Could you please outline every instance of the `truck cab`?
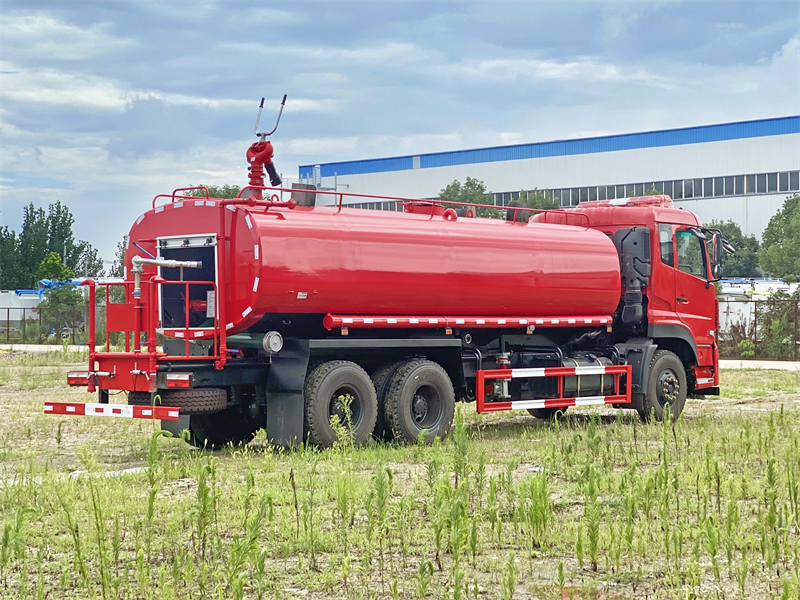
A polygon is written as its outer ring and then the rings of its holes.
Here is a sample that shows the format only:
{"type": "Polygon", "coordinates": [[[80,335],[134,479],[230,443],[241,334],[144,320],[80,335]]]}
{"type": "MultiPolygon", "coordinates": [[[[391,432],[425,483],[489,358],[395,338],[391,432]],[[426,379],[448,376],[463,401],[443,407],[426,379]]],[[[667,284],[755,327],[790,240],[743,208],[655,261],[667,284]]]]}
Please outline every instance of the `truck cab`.
{"type": "Polygon", "coordinates": [[[590,227],[606,233],[619,245],[622,232],[641,230],[645,235],[638,236],[647,246],[648,252],[627,251],[618,246],[623,274],[622,307],[632,277],[625,277],[626,260],[631,262],[627,269],[640,278],[643,312],[640,322],[622,323],[616,330],[617,336],[642,336],[653,341],[658,348],[669,350],[678,356],[686,369],[689,395],[717,395],[719,382],[718,351],[715,334],[718,328],[718,307],[714,283],[720,276],[719,259],[721,240],[718,231],[705,230],[695,214],[675,207],[668,196],[657,195],[645,197],[583,203],[574,210],[588,217],[590,227]]]}

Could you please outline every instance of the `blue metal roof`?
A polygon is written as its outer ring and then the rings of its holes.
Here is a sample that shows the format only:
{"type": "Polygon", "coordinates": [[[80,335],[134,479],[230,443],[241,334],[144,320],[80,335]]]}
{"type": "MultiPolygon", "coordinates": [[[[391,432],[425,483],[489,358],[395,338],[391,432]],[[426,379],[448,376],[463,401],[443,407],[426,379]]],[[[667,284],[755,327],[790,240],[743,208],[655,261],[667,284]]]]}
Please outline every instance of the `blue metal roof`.
{"type": "MultiPolygon", "coordinates": [[[[800,116],[785,117],[617,135],[514,145],[425,154],[419,155],[419,168],[429,168],[489,162],[572,155],[701,143],[800,133],[800,116]]],[[[413,169],[413,155],[394,157],[320,164],[321,177],[351,175],[413,169]]],[[[299,177],[304,178],[313,178],[313,165],[299,166],[299,177]]]]}

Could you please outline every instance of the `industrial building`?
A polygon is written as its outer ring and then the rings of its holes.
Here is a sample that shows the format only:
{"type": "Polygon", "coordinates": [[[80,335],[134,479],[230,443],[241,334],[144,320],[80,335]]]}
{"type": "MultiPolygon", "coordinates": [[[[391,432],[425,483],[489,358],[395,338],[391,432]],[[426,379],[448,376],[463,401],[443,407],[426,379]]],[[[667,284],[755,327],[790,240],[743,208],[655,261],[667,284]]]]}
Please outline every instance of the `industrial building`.
{"type": "MultiPolygon", "coordinates": [[[[787,195],[800,190],[800,116],[785,117],[597,137],[529,143],[525,144],[300,166],[299,180],[348,194],[368,194],[433,199],[450,182],[472,177],[483,181],[493,196],[495,205],[503,206],[518,197],[520,190],[543,189],[563,207],[575,206],[584,201],[641,195],[652,189],[670,195],[679,206],[696,213],[703,221],[731,219],[740,224],[745,233],[760,236],[770,219],[781,207],[787,195]]],[[[361,198],[344,196],[344,204],[398,211],[397,202],[364,202],[361,198]]]]}

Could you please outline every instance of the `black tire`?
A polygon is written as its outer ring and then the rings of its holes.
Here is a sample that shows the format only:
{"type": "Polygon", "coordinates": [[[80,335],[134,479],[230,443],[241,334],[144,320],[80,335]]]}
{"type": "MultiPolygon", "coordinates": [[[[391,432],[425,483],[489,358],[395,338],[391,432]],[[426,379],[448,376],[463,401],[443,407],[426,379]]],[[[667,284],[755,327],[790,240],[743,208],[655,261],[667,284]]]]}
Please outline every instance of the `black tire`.
{"type": "Polygon", "coordinates": [[[190,417],[189,435],[189,443],[198,448],[218,449],[231,445],[245,445],[252,441],[258,430],[265,426],[265,420],[251,414],[240,406],[235,406],[212,414],[195,414],[190,417]]]}
{"type": "Polygon", "coordinates": [[[385,417],[385,409],[384,409],[386,393],[392,378],[398,369],[405,363],[401,361],[384,365],[379,368],[372,374],[371,378],[375,388],[378,407],[375,429],[372,436],[379,440],[390,441],[393,439],[393,433],[385,417]]]}
{"type": "Polygon", "coordinates": [[[343,406],[338,399],[345,394],[351,396],[350,417],[352,424],[352,435],[354,444],[362,444],[368,441],[374,430],[377,417],[377,401],[375,388],[368,374],[357,364],[349,361],[338,360],[321,363],[307,375],[304,388],[305,416],[305,431],[307,440],[312,444],[321,447],[331,447],[339,438],[330,423],[332,416],[337,415],[342,423],[346,425],[346,418],[343,406]]]}
{"type": "Polygon", "coordinates": [[[651,361],[649,379],[643,402],[643,409],[639,411],[640,417],[646,421],[653,419],[657,421],[662,421],[664,417],[667,403],[674,419],[678,418],[684,408],[687,396],[687,378],[684,366],[676,354],[667,350],[657,350],[651,361]]]}
{"type": "MultiPolygon", "coordinates": [[[[227,394],[224,389],[214,388],[200,388],[196,389],[161,391],[156,401],[157,406],[179,407],[182,414],[207,414],[224,410],[227,406],[227,394]]],[[[128,404],[143,405],[151,405],[150,393],[145,392],[128,392],[128,404]]]]}
{"type": "Polygon", "coordinates": [[[415,444],[423,428],[428,431],[423,441],[430,443],[437,438],[445,439],[452,425],[455,409],[455,396],[452,383],[446,371],[437,363],[422,358],[404,363],[392,377],[386,392],[384,410],[386,419],[396,439],[415,444]]]}
{"type": "Polygon", "coordinates": [[[567,407],[562,407],[558,408],[527,409],[527,411],[532,417],[544,420],[552,420],[559,412],[561,416],[567,411],[567,407]]]}

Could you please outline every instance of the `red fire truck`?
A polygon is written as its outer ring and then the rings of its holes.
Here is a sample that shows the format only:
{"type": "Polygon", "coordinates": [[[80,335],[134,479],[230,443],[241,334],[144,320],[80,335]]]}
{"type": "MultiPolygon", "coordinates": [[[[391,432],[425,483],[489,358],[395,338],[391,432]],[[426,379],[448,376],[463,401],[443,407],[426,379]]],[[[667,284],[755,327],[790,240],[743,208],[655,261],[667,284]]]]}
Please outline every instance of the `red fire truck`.
{"type": "MultiPolygon", "coordinates": [[[[281,187],[265,133],[260,138],[247,152],[250,183],[235,199],[212,199],[204,188],[182,189],[156,198],[130,229],[123,284],[99,284],[86,279],[92,307],[99,292],[106,305],[105,349],[90,347],[88,371],[68,373],[68,382],[98,393],[97,403],[46,403],[46,413],[161,419],[164,430],[189,430],[192,444],[213,446],[248,442],[262,427],[273,443],[330,445],[337,439],[336,416],[359,444],[375,437],[412,441],[446,436],[452,424],[455,400],[475,402],[478,412],[524,409],[543,419],[574,406],[610,405],[637,410],[645,418],[661,419],[667,409],[679,415],[688,396],[718,395],[719,369],[715,335],[719,321],[714,282],[720,278],[722,249],[733,251],[716,230],[705,229],[693,213],[675,208],[667,195],[591,202],[569,210],[534,211],[520,206],[508,207],[505,219],[475,218],[480,206],[384,196],[369,199],[402,202],[404,213],[345,207],[345,193],[281,187]],[[113,331],[125,336],[125,351],[114,351],[109,343],[113,331]],[[127,391],[128,405],[108,403],[111,391],[127,391]],[[113,303],[112,285],[124,288],[125,301],[113,303]],[[265,167],[272,185],[264,186],[265,167]]],[[[89,321],[90,340],[98,332],[93,309],[89,321]]]]}

